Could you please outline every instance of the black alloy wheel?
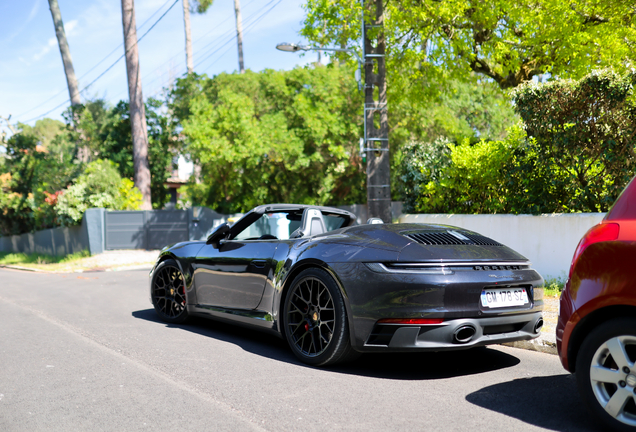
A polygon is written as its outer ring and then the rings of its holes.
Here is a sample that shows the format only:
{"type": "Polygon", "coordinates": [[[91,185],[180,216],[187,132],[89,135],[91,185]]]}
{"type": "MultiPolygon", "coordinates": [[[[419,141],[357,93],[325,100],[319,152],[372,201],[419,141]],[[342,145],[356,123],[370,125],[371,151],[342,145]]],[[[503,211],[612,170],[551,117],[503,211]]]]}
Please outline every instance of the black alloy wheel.
{"type": "Polygon", "coordinates": [[[173,323],[183,323],[188,317],[188,313],[186,307],[185,280],[175,260],[169,259],[160,263],[155,269],[151,284],[152,288],[151,294],[153,306],[161,319],[166,322],[173,323]]]}
{"type": "Polygon", "coordinates": [[[323,270],[316,268],[310,268],[302,272],[296,277],[286,295],[284,305],[284,330],[286,338],[295,355],[303,362],[316,366],[330,365],[351,359],[357,354],[351,347],[349,340],[349,329],[343,297],[337,285],[331,276],[323,270]]]}
{"type": "Polygon", "coordinates": [[[614,430],[629,431],[636,431],[636,319],[630,318],[617,318],[596,327],[586,338],[581,346],[576,361],[576,374],[577,382],[582,399],[596,415],[614,430]]]}

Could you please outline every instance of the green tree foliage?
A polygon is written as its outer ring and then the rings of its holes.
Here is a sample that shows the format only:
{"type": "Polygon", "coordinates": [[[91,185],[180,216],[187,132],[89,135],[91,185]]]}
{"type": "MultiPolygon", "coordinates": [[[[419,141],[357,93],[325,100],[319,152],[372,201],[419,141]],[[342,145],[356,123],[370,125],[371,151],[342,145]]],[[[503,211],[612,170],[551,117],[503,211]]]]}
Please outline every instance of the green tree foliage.
{"type": "MultiPolygon", "coordinates": [[[[385,2],[385,33],[387,40],[387,67],[390,93],[395,97],[425,90],[431,77],[465,77],[470,71],[490,77],[502,88],[511,88],[531,79],[535,75],[549,73],[553,76],[579,78],[595,67],[609,66],[623,70],[629,69],[634,58],[633,47],[636,42],[636,10],[631,0],[545,0],[538,2],[534,0],[402,0],[385,2]]],[[[307,0],[305,6],[307,13],[302,34],[318,45],[355,46],[359,45],[361,8],[359,0],[307,0]]]]}
{"type": "MultiPolygon", "coordinates": [[[[169,177],[172,169],[172,162],[177,153],[178,143],[171,117],[161,112],[162,102],[151,98],[146,103],[146,118],[149,142],[148,155],[151,177],[151,197],[154,208],[162,208],[169,200],[168,189],[163,185],[169,177]]],[[[122,177],[132,179],[134,175],[134,167],[132,155],[132,140],[129,116],[129,106],[127,102],[121,101],[111,111],[109,122],[105,124],[100,135],[99,157],[109,159],[117,164],[122,177]]]]}
{"type": "Polygon", "coordinates": [[[34,199],[32,191],[37,179],[36,175],[39,170],[35,169],[42,163],[43,155],[36,151],[37,143],[37,138],[29,135],[15,134],[6,143],[5,173],[1,176],[0,186],[2,190],[0,196],[0,204],[2,211],[0,222],[0,235],[11,235],[30,230],[34,223],[34,199]]]}
{"type": "Polygon", "coordinates": [[[518,198],[514,187],[515,179],[510,178],[510,172],[517,162],[514,155],[517,149],[525,144],[525,132],[518,126],[511,129],[508,138],[502,141],[482,141],[472,144],[467,140],[457,145],[440,142],[436,143],[436,152],[416,155],[421,162],[421,168],[413,174],[405,175],[406,179],[421,179],[418,189],[418,197],[411,196],[406,205],[417,212],[428,213],[514,213],[518,198]]]}
{"type": "Polygon", "coordinates": [[[627,183],[635,175],[636,115],[636,101],[633,86],[636,81],[636,73],[621,75],[605,70],[592,73],[578,81],[561,80],[540,85],[528,84],[520,87],[513,94],[516,108],[524,123],[526,132],[532,139],[531,143],[523,152],[519,171],[534,174],[524,178],[523,188],[535,204],[527,209],[536,212],[582,211],[594,212],[607,211],[627,183]]]}
{"type": "Polygon", "coordinates": [[[19,132],[11,136],[5,144],[6,152],[3,156],[0,173],[2,180],[0,199],[0,235],[9,235],[32,231],[37,227],[44,228],[55,226],[55,217],[46,201],[50,195],[65,187],[79,171],[79,167],[73,163],[74,145],[66,140],[62,123],[49,119],[37,121],[33,127],[22,124],[18,125],[19,132]]]}
{"type": "Polygon", "coordinates": [[[515,108],[523,120],[522,127],[512,128],[506,140],[472,143],[468,140],[456,145],[439,142],[425,146],[412,144],[404,148],[409,156],[402,159],[403,180],[414,192],[406,196],[408,210],[429,213],[505,213],[606,212],[634,174],[636,134],[636,103],[633,92],[635,74],[620,75],[607,71],[591,73],[579,81],[562,80],[543,84],[529,84],[521,86],[514,92],[515,108]]]}
{"type": "MultiPolygon", "coordinates": [[[[106,159],[115,162],[122,177],[130,179],[134,178],[134,168],[132,150],[132,140],[129,115],[129,104],[122,100],[114,107],[110,107],[104,100],[98,99],[74,108],[77,127],[71,128],[69,119],[69,128],[70,140],[87,147],[90,153],[89,160],[106,159]]],[[[170,175],[172,167],[172,160],[176,154],[179,143],[174,132],[174,125],[171,117],[162,111],[163,103],[151,97],[146,103],[146,116],[149,142],[148,155],[151,174],[151,197],[154,208],[162,208],[169,200],[169,194],[164,184],[170,175]]],[[[73,118],[69,113],[68,118],[73,118]]]]}
{"type": "Polygon", "coordinates": [[[408,208],[413,209],[415,205],[414,197],[418,195],[418,184],[410,171],[421,163],[422,157],[431,161],[436,159],[438,145],[429,143],[461,143],[467,140],[473,144],[481,140],[504,140],[507,134],[506,130],[518,122],[519,118],[515,113],[508,97],[493,83],[473,74],[468,81],[450,80],[438,94],[425,101],[404,99],[391,106],[391,113],[389,117],[392,164],[392,182],[394,199],[402,199],[408,208]],[[413,165],[410,165],[408,159],[413,159],[413,165]]]}
{"type": "Polygon", "coordinates": [[[85,170],[57,199],[55,209],[59,222],[63,225],[74,225],[79,223],[88,208],[97,207],[118,210],[135,210],[140,207],[142,200],[141,192],[135,188],[131,180],[121,178],[114,163],[110,161],[97,160],[88,164],[85,170]]]}
{"type": "Polygon", "coordinates": [[[195,13],[202,14],[206,12],[213,3],[214,0],[190,0],[190,11],[195,13]]]}
{"type": "MultiPolygon", "coordinates": [[[[127,188],[133,175],[132,148],[127,103],[121,102],[113,109],[101,100],[95,100],[72,108],[64,113],[67,124],[51,119],[38,120],[34,126],[17,124],[17,132],[2,144],[6,151],[0,154],[0,235],[11,235],[78,222],[86,206],[104,206],[108,208],[127,208],[136,207],[136,195],[127,188]],[[90,185],[90,180],[97,176],[96,172],[107,172],[120,170],[115,181],[118,192],[101,192],[90,185]],[[111,160],[115,164],[103,170],[77,160],[79,149],[86,149],[89,162],[104,159],[111,160]],[[86,195],[94,193],[93,198],[86,195]]],[[[152,181],[153,204],[161,208],[169,199],[164,183],[170,174],[172,160],[179,143],[173,130],[174,126],[171,119],[160,102],[152,99],[147,102],[147,113],[150,145],[149,151],[152,181]]],[[[103,180],[113,177],[105,176],[103,180]]]]}
{"type": "Polygon", "coordinates": [[[63,114],[67,127],[67,139],[71,142],[75,143],[76,149],[83,147],[88,151],[88,161],[98,158],[104,134],[108,133],[108,128],[114,121],[114,115],[112,109],[105,100],[99,99],[85,101],[84,104],[75,105],[67,109],[63,114]]]}
{"type": "Polygon", "coordinates": [[[514,112],[510,99],[494,83],[472,74],[466,81],[453,80],[447,81],[438,94],[425,101],[419,100],[402,100],[391,106],[391,114],[389,118],[391,129],[391,142],[399,147],[402,141],[416,140],[430,142],[444,136],[456,144],[468,138],[472,143],[483,139],[500,140],[505,138],[507,129],[518,122],[519,118],[514,112]]]}
{"type": "Polygon", "coordinates": [[[438,184],[442,180],[441,176],[445,174],[452,163],[450,141],[446,138],[439,138],[431,143],[409,142],[402,148],[401,162],[398,166],[399,182],[393,182],[400,185],[401,196],[403,203],[403,212],[414,213],[421,210],[418,201],[428,204],[422,197],[429,184],[438,184]]]}
{"type": "Polygon", "coordinates": [[[180,119],[187,146],[187,151],[201,168],[201,184],[190,184],[189,193],[193,203],[209,206],[223,212],[244,211],[264,202],[291,202],[315,204],[346,204],[366,201],[365,173],[359,153],[358,142],[361,132],[362,94],[357,90],[352,69],[331,65],[327,67],[307,67],[284,71],[266,70],[260,73],[224,74],[211,78],[194,74],[177,81],[170,107],[176,118],[180,119]]]}

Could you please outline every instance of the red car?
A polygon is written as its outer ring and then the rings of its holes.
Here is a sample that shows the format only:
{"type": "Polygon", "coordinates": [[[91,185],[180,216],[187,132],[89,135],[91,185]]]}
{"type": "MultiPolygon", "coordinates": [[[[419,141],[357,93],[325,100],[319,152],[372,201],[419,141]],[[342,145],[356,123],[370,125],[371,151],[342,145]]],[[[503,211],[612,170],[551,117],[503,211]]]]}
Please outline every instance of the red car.
{"type": "Polygon", "coordinates": [[[609,426],[617,430],[636,431],[636,196],[636,180],[632,180],[614,204],[601,223],[591,228],[580,241],[574,254],[567,283],[560,299],[558,324],[556,332],[557,346],[561,362],[568,371],[575,373],[581,397],[590,409],[609,426]]]}

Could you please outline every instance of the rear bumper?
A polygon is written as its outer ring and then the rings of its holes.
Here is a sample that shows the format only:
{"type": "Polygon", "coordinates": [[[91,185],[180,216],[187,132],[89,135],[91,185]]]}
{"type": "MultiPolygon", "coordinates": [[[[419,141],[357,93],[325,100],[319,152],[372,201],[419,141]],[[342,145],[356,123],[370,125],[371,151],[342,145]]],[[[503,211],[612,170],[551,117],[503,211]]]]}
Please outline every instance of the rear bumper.
{"type": "Polygon", "coordinates": [[[437,325],[376,324],[373,331],[363,346],[355,347],[359,352],[407,351],[440,351],[459,350],[500,343],[534,339],[540,335],[540,327],[543,321],[541,312],[486,318],[470,318],[449,320],[437,325]]]}

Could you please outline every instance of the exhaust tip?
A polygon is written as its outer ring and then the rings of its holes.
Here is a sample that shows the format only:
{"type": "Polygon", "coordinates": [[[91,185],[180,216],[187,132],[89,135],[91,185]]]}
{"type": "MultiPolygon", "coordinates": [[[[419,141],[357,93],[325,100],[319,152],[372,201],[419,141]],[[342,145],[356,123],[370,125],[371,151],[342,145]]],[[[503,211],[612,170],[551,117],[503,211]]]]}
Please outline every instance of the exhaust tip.
{"type": "Polygon", "coordinates": [[[534,326],[534,331],[535,333],[539,333],[544,324],[544,321],[542,317],[540,317],[537,321],[534,326]]]}
{"type": "Polygon", "coordinates": [[[464,325],[457,328],[453,334],[453,341],[456,343],[468,343],[472,339],[476,332],[476,330],[473,326],[469,325],[464,325]]]}

